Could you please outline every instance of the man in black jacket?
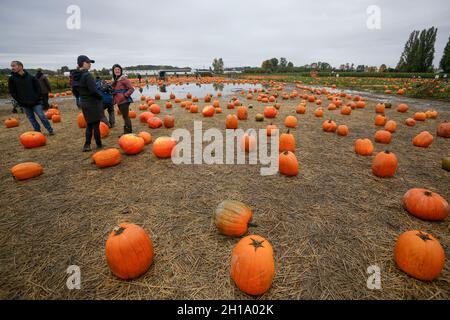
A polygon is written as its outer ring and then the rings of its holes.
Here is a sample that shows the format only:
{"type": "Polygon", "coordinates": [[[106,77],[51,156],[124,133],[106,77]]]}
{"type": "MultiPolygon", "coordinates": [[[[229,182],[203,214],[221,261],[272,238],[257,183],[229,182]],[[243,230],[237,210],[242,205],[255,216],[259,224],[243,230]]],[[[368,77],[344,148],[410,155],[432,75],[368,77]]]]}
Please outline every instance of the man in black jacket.
{"type": "Polygon", "coordinates": [[[36,119],[35,114],[37,114],[42,123],[49,133],[51,135],[53,135],[53,128],[43,112],[42,103],[42,94],[38,80],[23,69],[23,64],[19,61],[11,61],[11,67],[12,73],[8,80],[9,92],[13,98],[24,110],[35,131],[41,132],[40,126],[36,119]]]}

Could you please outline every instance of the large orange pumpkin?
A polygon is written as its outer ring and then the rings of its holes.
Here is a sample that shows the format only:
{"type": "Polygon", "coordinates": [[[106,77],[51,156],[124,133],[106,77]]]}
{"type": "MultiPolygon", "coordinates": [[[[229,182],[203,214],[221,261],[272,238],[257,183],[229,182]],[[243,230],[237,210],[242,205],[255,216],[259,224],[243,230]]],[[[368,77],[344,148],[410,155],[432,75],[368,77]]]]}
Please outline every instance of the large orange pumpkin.
{"type": "Polygon", "coordinates": [[[397,108],[397,111],[403,113],[407,112],[409,108],[407,104],[399,104],[397,108]]]}
{"type": "Polygon", "coordinates": [[[390,132],[393,133],[396,131],[397,125],[395,121],[394,120],[390,120],[386,122],[385,126],[385,130],[390,132]]]}
{"type": "Polygon", "coordinates": [[[239,106],[237,109],[237,116],[239,120],[246,120],[248,117],[248,109],[244,106],[239,106]]]}
{"type": "Polygon", "coordinates": [[[269,242],[263,237],[256,235],[250,235],[240,240],[234,248],[232,252],[231,263],[231,276],[238,288],[245,293],[252,295],[261,295],[270,289],[275,273],[275,264],[273,256],[273,249],[269,242]]]}
{"type": "Polygon", "coordinates": [[[373,174],[379,177],[385,178],[389,177],[393,177],[396,171],[398,162],[397,158],[394,153],[386,150],[386,151],[378,153],[374,158],[372,164],[372,170],[373,174]]]}
{"type": "Polygon", "coordinates": [[[248,229],[249,223],[252,219],[252,211],[250,207],[241,202],[232,200],[226,200],[221,202],[215,210],[214,219],[215,224],[219,231],[221,233],[227,236],[235,237],[239,237],[245,234],[248,229]]]}
{"type": "Polygon", "coordinates": [[[289,128],[293,128],[297,127],[297,118],[294,116],[287,116],[285,119],[285,126],[289,128]]]}
{"type": "Polygon", "coordinates": [[[365,156],[369,156],[372,155],[374,148],[372,143],[371,140],[367,139],[357,139],[355,142],[355,152],[359,155],[365,156]]]}
{"type": "Polygon", "coordinates": [[[275,118],[277,114],[277,109],[272,106],[268,106],[264,108],[264,116],[267,118],[275,118]]]}
{"type": "Polygon", "coordinates": [[[170,158],[172,154],[172,152],[176,145],[176,141],[173,137],[161,136],[163,137],[159,137],[154,141],[153,146],[153,153],[159,158],[170,158]]]}
{"type": "Polygon", "coordinates": [[[426,148],[432,144],[433,140],[433,136],[427,131],[423,131],[413,138],[413,145],[419,147],[426,148]]]}
{"type": "Polygon", "coordinates": [[[165,127],[168,128],[173,128],[174,126],[174,117],[170,115],[166,115],[164,118],[163,122],[165,127]]]}
{"type": "Polygon", "coordinates": [[[286,133],[282,133],[279,138],[279,152],[289,151],[294,152],[295,152],[296,145],[296,141],[294,136],[291,134],[289,128],[286,133]]]}
{"type": "Polygon", "coordinates": [[[33,148],[43,146],[46,144],[46,138],[41,132],[29,131],[20,135],[20,143],[26,148],[33,148]]]}
{"type": "Polygon", "coordinates": [[[101,120],[100,124],[99,129],[100,127],[100,132],[101,138],[104,138],[108,136],[109,134],[109,126],[103,122],[101,120]]]}
{"type": "Polygon", "coordinates": [[[215,112],[215,108],[211,105],[208,105],[203,108],[202,113],[204,117],[211,117],[213,116],[215,112]]]}
{"type": "Polygon", "coordinates": [[[43,168],[39,163],[33,162],[26,162],[18,164],[11,168],[11,172],[15,179],[20,180],[24,180],[28,179],[33,178],[42,174],[43,172],[43,168]]]}
{"type": "Polygon", "coordinates": [[[347,126],[345,125],[339,125],[336,130],[338,135],[341,136],[347,136],[349,132],[349,130],[347,126]]]}
{"type": "Polygon", "coordinates": [[[413,188],[406,192],[403,198],[403,204],[406,210],[411,214],[421,219],[433,221],[443,221],[448,217],[450,209],[448,202],[442,197],[438,194],[426,189],[420,188],[413,188]]]}
{"type": "Polygon", "coordinates": [[[161,119],[158,117],[150,117],[149,119],[148,117],[147,123],[149,127],[154,129],[162,127],[163,123],[161,119]]]}
{"type": "Polygon", "coordinates": [[[144,149],[145,143],[144,139],[134,134],[123,134],[119,139],[119,145],[122,150],[127,154],[129,155],[133,155],[139,153],[144,149]]]}
{"type": "Polygon", "coordinates": [[[287,176],[294,176],[298,174],[299,170],[299,166],[298,161],[294,153],[286,150],[286,151],[280,153],[279,156],[279,170],[281,174],[283,174],[287,176]]]}
{"type": "Polygon", "coordinates": [[[126,223],[122,223],[112,231],[107,240],[106,245],[106,258],[110,269],[114,275],[121,279],[133,279],[137,278],[146,272],[152,263],[154,254],[153,249],[153,245],[150,237],[143,228],[134,224],[126,223]]]}
{"type": "Polygon", "coordinates": [[[416,230],[405,232],[399,236],[394,251],[394,258],[397,265],[400,269],[412,277],[425,281],[431,281],[438,277],[445,265],[445,253],[439,241],[430,234],[416,230]]]}
{"type": "Polygon", "coordinates": [[[20,126],[19,125],[19,120],[15,118],[9,118],[4,121],[6,128],[11,128],[20,126]]]}
{"type": "Polygon", "coordinates": [[[77,123],[80,129],[81,128],[85,128],[87,127],[87,123],[84,117],[83,113],[79,113],[77,117],[77,123]]]}
{"type": "Polygon", "coordinates": [[[323,131],[328,132],[335,132],[337,128],[337,126],[335,122],[330,119],[330,120],[325,121],[322,126],[323,130],[323,131]]]}
{"type": "Polygon", "coordinates": [[[379,143],[388,144],[390,143],[392,138],[392,134],[389,131],[385,130],[379,130],[375,133],[374,140],[379,143]]]}
{"type": "Polygon", "coordinates": [[[233,114],[228,114],[226,118],[226,129],[237,129],[238,127],[238,120],[237,116],[233,114]]]}
{"type": "Polygon", "coordinates": [[[108,149],[99,151],[94,154],[92,158],[95,163],[97,167],[102,168],[114,166],[120,163],[121,161],[121,156],[119,150],[115,148],[110,148],[108,149]]]}

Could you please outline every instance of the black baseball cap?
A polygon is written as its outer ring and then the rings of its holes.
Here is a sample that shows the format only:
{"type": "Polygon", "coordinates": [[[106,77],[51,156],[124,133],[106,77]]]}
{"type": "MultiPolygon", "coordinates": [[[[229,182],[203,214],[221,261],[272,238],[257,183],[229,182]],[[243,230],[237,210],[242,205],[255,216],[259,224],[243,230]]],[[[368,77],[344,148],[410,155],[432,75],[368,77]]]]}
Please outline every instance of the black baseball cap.
{"type": "Polygon", "coordinates": [[[77,63],[80,67],[84,62],[92,63],[95,63],[95,60],[92,60],[85,55],[81,55],[80,56],[79,55],[77,59],[77,63]]]}

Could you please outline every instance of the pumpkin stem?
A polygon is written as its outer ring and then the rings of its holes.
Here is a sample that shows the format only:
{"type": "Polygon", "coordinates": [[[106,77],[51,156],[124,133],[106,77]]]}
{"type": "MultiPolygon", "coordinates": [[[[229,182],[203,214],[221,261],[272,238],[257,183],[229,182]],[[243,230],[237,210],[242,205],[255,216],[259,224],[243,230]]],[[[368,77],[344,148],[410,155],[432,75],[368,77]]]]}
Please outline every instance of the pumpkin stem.
{"type": "Polygon", "coordinates": [[[432,192],[427,190],[427,191],[424,192],[424,195],[431,197],[432,196],[432,192]]]}
{"type": "Polygon", "coordinates": [[[117,236],[121,234],[126,229],[120,226],[116,226],[113,230],[115,232],[115,236],[117,236]]]}
{"type": "Polygon", "coordinates": [[[251,237],[252,243],[248,244],[254,246],[255,250],[256,253],[257,248],[263,248],[265,247],[261,244],[265,241],[263,240],[259,241],[252,238],[251,237]]]}
{"type": "Polygon", "coordinates": [[[431,241],[432,240],[429,236],[428,234],[422,233],[420,230],[418,234],[415,234],[424,241],[426,242],[427,240],[431,241]]]}
{"type": "Polygon", "coordinates": [[[248,223],[248,227],[258,227],[258,225],[250,222],[248,223]]]}

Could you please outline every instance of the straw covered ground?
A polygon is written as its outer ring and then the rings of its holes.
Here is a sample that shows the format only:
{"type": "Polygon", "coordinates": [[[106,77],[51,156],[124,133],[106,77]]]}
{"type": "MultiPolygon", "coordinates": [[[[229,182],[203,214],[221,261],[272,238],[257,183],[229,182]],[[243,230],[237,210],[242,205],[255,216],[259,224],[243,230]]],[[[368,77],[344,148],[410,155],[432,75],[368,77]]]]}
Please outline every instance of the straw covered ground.
{"type": "MultiPolygon", "coordinates": [[[[297,140],[297,156],[300,166],[299,176],[290,178],[280,175],[260,176],[260,165],[175,165],[169,160],[157,159],[151,152],[151,145],[147,145],[142,153],[135,156],[122,155],[122,163],[112,168],[97,169],[91,159],[92,153],[81,153],[85,131],[79,129],[76,122],[78,111],[72,98],[58,101],[63,121],[54,125],[56,136],[47,137],[47,146],[25,150],[19,143],[19,134],[32,129],[24,115],[20,114],[21,125],[17,128],[0,128],[0,208],[0,298],[7,299],[254,299],[239,291],[230,276],[230,257],[232,249],[238,240],[220,235],[211,221],[216,205],[226,199],[240,200],[253,208],[256,227],[250,228],[249,233],[258,234],[269,240],[274,249],[276,273],[271,289],[260,298],[267,299],[450,299],[450,222],[428,222],[412,217],[402,208],[402,196],[409,188],[420,187],[431,189],[450,201],[450,173],[441,169],[441,158],[450,155],[450,139],[438,138],[435,134],[438,122],[450,119],[450,105],[442,102],[438,119],[419,122],[411,129],[403,121],[414,113],[416,106],[410,103],[410,111],[406,114],[395,112],[396,105],[386,111],[387,118],[397,120],[398,128],[390,145],[375,144],[376,152],[389,148],[399,159],[399,168],[393,179],[376,178],[371,172],[371,157],[356,156],[353,142],[358,138],[372,138],[378,128],[374,124],[376,100],[367,100],[366,109],[355,109],[349,117],[325,109],[324,119],[314,117],[315,104],[309,102],[306,114],[297,116],[300,124],[293,131],[297,140]],[[155,253],[154,261],[148,272],[137,280],[121,281],[111,274],[105,259],[105,242],[112,229],[122,220],[141,225],[152,237],[155,253]],[[426,231],[437,237],[446,251],[446,265],[440,277],[431,283],[422,282],[411,278],[397,268],[393,259],[393,251],[397,237],[404,231],[416,229],[426,231]],[[45,167],[44,175],[20,183],[12,178],[9,168],[24,161],[37,161],[45,167]],[[348,137],[322,132],[322,122],[331,117],[339,124],[347,124],[350,130],[348,137]],[[81,290],[68,290],[66,270],[72,264],[81,268],[81,290]],[[381,269],[381,290],[369,290],[366,285],[368,276],[367,267],[377,264],[381,269]],[[416,134],[426,129],[434,135],[434,143],[427,149],[414,147],[411,141],[416,134]]],[[[236,111],[225,108],[230,96],[219,98],[224,113],[205,119],[201,113],[191,114],[175,104],[172,110],[164,109],[165,101],[161,101],[162,115],[172,113],[175,118],[175,129],[149,129],[136,118],[133,122],[135,132],[146,130],[156,137],[168,135],[177,128],[193,129],[193,120],[203,120],[203,130],[213,127],[225,130],[225,116],[236,111]]],[[[255,122],[255,113],[262,113],[265,104],[238,97],[246,105],[254,105],[249,111],[249,120],[239,122],[240,128],[265,128],[270,121],[255,122]]],[[[277,117],[273,122],[284,130],[283,122],[286,115],[293,114],[300,99],[283,101],[277,117]]],[[[118,116],[117,125],[104,141],[107,147],[118,147],[117,141],[122,129],[122,119],[118,116]]],[[[10,106],[0,105],[0,117],[2,121],[10,116],[10,106]]],[[[132,107],[139,114],[137,101],[132,107]]],[[[200,111],[205,103],[199,102],[200,111]]]]}

